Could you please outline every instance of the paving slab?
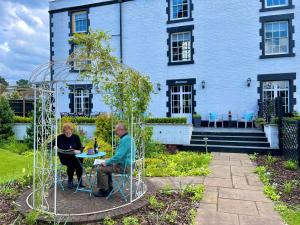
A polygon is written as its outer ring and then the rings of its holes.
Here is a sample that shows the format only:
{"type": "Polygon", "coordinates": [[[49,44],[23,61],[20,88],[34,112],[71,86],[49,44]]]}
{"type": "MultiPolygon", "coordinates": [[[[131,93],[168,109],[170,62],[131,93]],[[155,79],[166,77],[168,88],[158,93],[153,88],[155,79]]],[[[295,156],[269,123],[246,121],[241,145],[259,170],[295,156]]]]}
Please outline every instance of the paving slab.
{"type": "Polygon", "coordinates": [[[202,198],[201,202],[206,203],[210,203],[217,204],[218,198],[218,192],[216,191],[205,191],[204,193],[203,200],[202,198]]]}
{"type": "Polygon", "coordinates": [[[225,199],[219,198],[218,201],[218,211],[220,212],[236,214],[255,215],[259,215],[256,207],[255,202],[251,201],[247,201],[230,199],[225,199]]]}
{"type": "Polygon", "coordinates": [[[239,215],[240,225],[284,225],[284,223],[280,220],[278,218],[255,216],[239,215]]]}
{"type": "Polygon", "coordinates": [[[212,171],[208,176],[208,177],[225,178],[231,178],[231,169],[229,165],[228,166],[224,165],[213,165],[209,167],[212,171]]]}
{"type": "Polygon", "coordinates": [[[260,202],[256,202],[257,208],[260,215],[263,216],[268,217],[268,216],[272,218],[275,217],[279,218],[280,217],[278,213],[274,210],[274,203],[272,202],[273,203],[260,202]]]}
{"type": "Polygon", "coordinates": [[[196,222],[197,220],[196,225],[239,225],[238,215],[225,213],[215,212],[208,210],[206,210],[198,209],[197,213],[196,222]]]}
{"type": "Polygon", "coordinates": [[[206,177],[204,180],[204,185],[220,187],[231,187],[232,189],[232,180],[228,178],[218,178],[210,177],[206,177]]]}
{"type": "Polygon", "coordinates": [[[254,167],[252,166],[243,166],[245,167],[237,166],[231,166],[231,171],[232,175],[241,176],[247,175],[248,174],[252,174],[254,171],[254,167]]]}
{"type": "Polygon", "coordinates": [[[219,193],[219,197],[222,198],[233,199],[246,200],[253,201],[268,202],[272,202],[271,200],[266,198],[262,191],[245,190],[229,188],[220,188],[219,193]]]}
{"type": "Polygon", "coordinates": [[[204,183],[206,190],[197,212],[197,224],[200,225],[283,225],[282,221],[279,215],[274,209],[274,205],[271,200],[267,199],[263,193],[263,186],[257,174],[253,174],[255,167],[247,154],[225,153],[213,153],[213,159],[210,168],[212,172],[209,176],[204,178],[204,183]]]}
{"type": "Polygon", "coordinates": [[[217,204],[211,203],[209,203],[201,202],[199,208],[199,210],[205,210],[215,212],[217,211],[217,204]]]}

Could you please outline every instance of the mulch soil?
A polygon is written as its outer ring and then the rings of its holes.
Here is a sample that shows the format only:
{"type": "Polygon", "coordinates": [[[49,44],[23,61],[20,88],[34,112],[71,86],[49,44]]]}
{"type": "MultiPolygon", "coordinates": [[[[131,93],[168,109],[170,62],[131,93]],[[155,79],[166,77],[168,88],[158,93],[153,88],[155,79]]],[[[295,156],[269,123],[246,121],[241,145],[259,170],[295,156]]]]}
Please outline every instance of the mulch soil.
{"type": "MultiPolygon", "coordinates": [[[[156,224],[165,225],[173,224],[176,225],[186,225],[191,224],[191,218],[189,213],[192,208],[197,208],[200,204],[191,202],[191,194],[180,195],[178,192],[166,193],[158,192],[152,195],[157,199],[157,203],[163,203],[160,207],[154,206],[150,204],[140,209],[136,212],[127,216],[138,218],[139,224],[144,225],[158,225],[156,224]]],[[[13,196],[5,196],[0,194],[0,224],[6,225],[11,224],[18,218],[18,224],[25,224],[24,217],[20,216],[16,209],[14,202],[17,198],[20,193],[25,190],[24,188],[16,187],[17,191],[17,194],[13,196]]],[[[117,219],[113,220],[117,223],[114,225],[124,225],[123,221],[124,217],[117,219]]],[[[94,224],[103,224],[103,222],[93,223],[94,224]]],[[[150,198],[149,194],[146,198],[150,198]]],[[[44,223],[37,223],[40,224],[46,224],[44,223]]]]}
{"type": "MultiPolygon", "coordinates": [[[[190,196],[188,195],[183,196],[178,193],[174,192],[171,194],[166,194],[158,192],[154,195],[158,201],[164,203],[164,207],[158,210],[154,207],[150,205],[146,206],[142,208],[137,212],[131,215],[138,218],[140,225],[158,225],[156,224],[164,225],[168,225],[172,224],[179,225],[186,225],[191,224],[191,217],[189,212],[192,208],[196,209],[199,205],[199,203],[192,203],[190,196]],[[172,218],[172,212],[176,214],[177,216],[172,218]]],[[[117,220],[117,225],[122,225],[122,218],[117,220]]]]}
{"type": "Polygon", "coordinates": [[[25,222],[21,220],[23,219],[16,209],[16,206],[15,201],[18,197],[20,193],[26,189],[28,187],[22,187],[17,184],[10,186],[10,187],[13,191],[14,189],[14,193],[10,195],[0,193],[0,224],[6,225],[7,224],[11,224],[17,220],[19,223],[20,224],[25,224],[25,222]]]}
{"type": "Polygon", "coordinates": [[[283,163],[286,161],[281,157],[273,157],[277,160],[268,166],[266,162],[267,156],[258,156],[256,160],[257,165],[260,166],[266,166],[269,173],[270,172],[271,173],[270,178],[270,180],[271,184],[275,185],[277,190],[280,195],[280,200],[283,202],[287,203],[289,205],[300,205],[300,170],[299,166],[298,169],[293,171],[285,169],[283,163]],[[291,192],[287,194],[284,190],[284,184],[290,181],[296,184],[294,184],[291,192]]]}

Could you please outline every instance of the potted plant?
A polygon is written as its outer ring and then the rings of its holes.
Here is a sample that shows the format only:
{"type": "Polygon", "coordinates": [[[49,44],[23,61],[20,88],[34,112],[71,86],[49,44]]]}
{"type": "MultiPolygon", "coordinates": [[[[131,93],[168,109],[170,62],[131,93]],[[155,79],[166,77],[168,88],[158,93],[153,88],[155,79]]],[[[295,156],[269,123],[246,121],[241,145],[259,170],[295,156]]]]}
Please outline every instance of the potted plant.
{"type": "Polygon", "coordinates": [[[193,123],[195,127],[200,127],[201,125],[201,115],[196,113],[196,114],[193,115],[193,123]]]}
{"type": "Polygon", "coordinates": [[[260,128],[263,129],[263,126],[266,122],[264,118],[260,117],[259,117],[255,119],[254,122],[256,128],[260,128]]]}

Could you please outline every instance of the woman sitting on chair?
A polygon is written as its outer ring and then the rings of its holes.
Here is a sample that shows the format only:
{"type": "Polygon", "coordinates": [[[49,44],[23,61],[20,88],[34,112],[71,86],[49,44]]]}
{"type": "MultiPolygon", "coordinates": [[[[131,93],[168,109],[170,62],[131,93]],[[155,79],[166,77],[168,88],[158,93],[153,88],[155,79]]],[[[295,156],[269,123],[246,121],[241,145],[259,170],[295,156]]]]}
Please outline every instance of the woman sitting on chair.
{"type": "MultiPolygon", "coordinates": [[[[67,167],[68,181],[68,188],[72,189],[73,187],[74,189],[73,179],[74,171],[76,171],[77,176],[79,184],[79,187],[84,187],[84,186],[81,179],[83,171],[82,172],[82,167],[79,162],[77,158],[76,159],[75,154],[79,154],[81,153],[82,145],[79,136],[75,134],[73,134],[74,129],[74,125],[71,123],[64,123],[62,129],[62,134],[58,135],[57,139],[58,155],[60,159],[62,165],[66,165],[67,167]]],[[[82,159],[78,159],[83,163],[82,159]]]]}

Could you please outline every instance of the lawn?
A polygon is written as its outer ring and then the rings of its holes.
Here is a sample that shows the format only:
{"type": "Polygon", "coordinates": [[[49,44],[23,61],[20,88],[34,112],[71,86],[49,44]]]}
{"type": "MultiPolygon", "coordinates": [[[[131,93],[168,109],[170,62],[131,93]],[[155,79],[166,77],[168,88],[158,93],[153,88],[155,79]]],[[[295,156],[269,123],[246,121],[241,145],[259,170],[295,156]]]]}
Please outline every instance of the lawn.
{"type": "Polygon", "coordinates": [[[0,175],[1,173],[0,180],[0,184],[2,184],[15,179],[22,177],[26,175],[32,171],[33,159],[33,155],[29,154],[20,155],[7,150],[1,149],[0,150],[0,157],[1,161],[0,168],[0,175]]]}

